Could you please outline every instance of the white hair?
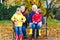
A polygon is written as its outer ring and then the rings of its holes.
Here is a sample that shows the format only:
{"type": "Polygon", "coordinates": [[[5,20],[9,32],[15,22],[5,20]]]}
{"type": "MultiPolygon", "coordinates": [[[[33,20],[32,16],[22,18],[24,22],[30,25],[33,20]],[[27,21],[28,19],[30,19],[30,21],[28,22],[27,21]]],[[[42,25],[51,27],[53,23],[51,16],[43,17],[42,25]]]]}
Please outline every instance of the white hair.
{"type": "Polygon", "coordinates": [[[33,4],[35,5],[32,5],[32,8],[36,8],[37,10],[37,5],[33,4]]]}

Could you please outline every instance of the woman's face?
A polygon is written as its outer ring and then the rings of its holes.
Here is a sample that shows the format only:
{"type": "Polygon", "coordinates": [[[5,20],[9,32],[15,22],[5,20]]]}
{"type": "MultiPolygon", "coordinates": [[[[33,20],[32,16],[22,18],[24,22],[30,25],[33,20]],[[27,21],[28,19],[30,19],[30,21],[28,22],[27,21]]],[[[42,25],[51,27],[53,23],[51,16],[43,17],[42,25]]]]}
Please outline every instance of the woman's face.
{"type": "Polygon", "coordinates": [[[23,8],[21,8],[21,11],[24,12],[26,10],[23,8]]]}
{"type": "Polygon", "coordinates": [[[25,6],[21,6],[21,12],[24,12],[25,10],[25,6]]]}

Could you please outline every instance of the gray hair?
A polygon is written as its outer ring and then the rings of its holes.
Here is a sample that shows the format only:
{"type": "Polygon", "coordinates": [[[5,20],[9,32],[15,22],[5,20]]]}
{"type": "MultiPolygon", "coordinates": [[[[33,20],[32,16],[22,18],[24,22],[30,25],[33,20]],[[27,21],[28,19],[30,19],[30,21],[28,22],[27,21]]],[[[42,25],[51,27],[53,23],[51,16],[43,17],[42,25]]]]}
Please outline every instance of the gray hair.
{"type": "Polygon", "coordinates": [[[35,7],[37,10],[37,5],[33,4],[35,5],[32,5],[32,9],[33,8],[35,7]]]}

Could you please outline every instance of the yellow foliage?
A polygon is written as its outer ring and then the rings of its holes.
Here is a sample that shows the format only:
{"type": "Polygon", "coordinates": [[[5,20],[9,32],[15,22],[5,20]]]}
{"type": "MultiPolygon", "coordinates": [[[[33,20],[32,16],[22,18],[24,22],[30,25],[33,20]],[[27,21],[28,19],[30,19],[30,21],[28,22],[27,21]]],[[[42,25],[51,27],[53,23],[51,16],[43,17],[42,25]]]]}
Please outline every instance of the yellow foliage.
{"type": "Polygon", "coordinates": [[[41,8],[43,16],[44,15],[46,14],[46,9],[45,8],[41,8]]]}
{"type": "MultiPolygon", "coordinates": [[[[44,3],[43,0],[24,0],[25,4],[25,7],[28,9],[26,10],[30,12],[32,9],[32,5],[35,4],[43,11],[43,15],[47,14],[46,13],[46,11],[44,7],[44,3]]],[[[12,4],[12,6],[16,4],[20,5],[22,2],[22,0],[7,0],[8,7],[8,9],[10,5],[11,6],[12,4]]]]}
{"type": "Polygon", "coordinates": [[[23,0],[15,0],[15,4],[16,4],[20,5],[22,1],[23,0]]]}

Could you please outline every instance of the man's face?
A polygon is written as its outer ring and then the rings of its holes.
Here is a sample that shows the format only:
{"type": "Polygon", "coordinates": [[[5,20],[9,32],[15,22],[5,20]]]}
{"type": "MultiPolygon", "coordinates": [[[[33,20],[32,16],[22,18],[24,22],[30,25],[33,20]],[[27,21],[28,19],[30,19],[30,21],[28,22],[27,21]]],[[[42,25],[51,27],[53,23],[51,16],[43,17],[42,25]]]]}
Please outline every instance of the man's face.
{"type": "Polygon", "coordinates": [[[34,7],[31,9],[35,12],[38,10],[36,9],[38,8],[34,7]]]}

